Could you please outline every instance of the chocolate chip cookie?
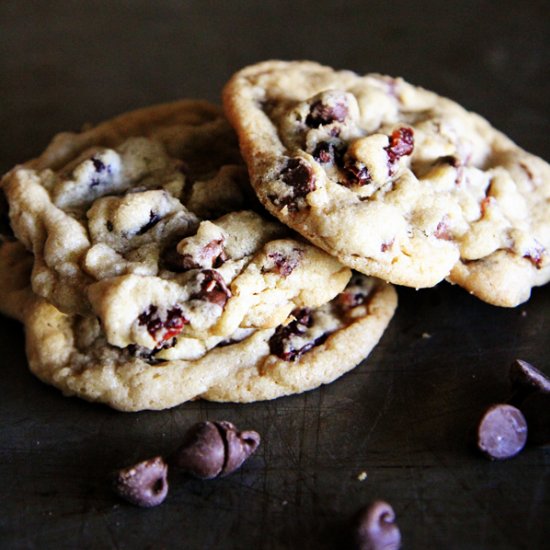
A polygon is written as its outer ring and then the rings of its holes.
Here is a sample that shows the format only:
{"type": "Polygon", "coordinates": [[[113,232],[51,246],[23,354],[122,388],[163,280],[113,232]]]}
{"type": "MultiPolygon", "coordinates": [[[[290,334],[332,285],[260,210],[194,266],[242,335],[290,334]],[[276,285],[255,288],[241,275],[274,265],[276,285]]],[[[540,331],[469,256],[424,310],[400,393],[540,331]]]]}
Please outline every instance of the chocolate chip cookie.
{"type": "Polygon", "coordinates": [[[415,287],[430,287],[445,279],[460,285],[486,302],[501,306],[514,306],[528,299],[532,288],[550,280],[550,165],[521,149],[484,119],[443,97],[395,78],[374,74],[361,76],[349,71],[337,71],[312,62],[269,61],[245,68],[232,77],[224,90],[225,111],[238,134],[253,186],[262,203],[272,214],[350,267],[394,283],[415,287]]]}

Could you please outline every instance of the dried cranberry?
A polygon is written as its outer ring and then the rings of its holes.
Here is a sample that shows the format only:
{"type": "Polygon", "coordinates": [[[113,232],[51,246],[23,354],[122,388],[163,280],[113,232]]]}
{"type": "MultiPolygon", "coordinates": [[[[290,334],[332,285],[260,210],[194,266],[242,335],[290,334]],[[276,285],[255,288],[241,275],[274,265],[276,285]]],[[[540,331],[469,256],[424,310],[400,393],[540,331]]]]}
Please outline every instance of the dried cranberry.
{"type": "Polygon", "coordinates": [[[304,159],[300,158],[290,158],[281,172],[281,177],[284,183],[293,187],[294,197],[298,197],[305,196],[316,189],[315,180],[312,169],[304,159]]]}
{"type": "Polygon", "coordinates": [[[523,257],[529,260],[537,269],[541,269],[543,263],[544,257],[546,250],[540,243],[536,242],[536,244],[526,252],[523,257]]]}
{"type": "Polygon", "coordinates": [[[139,325],[145,325],[149,333],[159,345],[178,335],[189,321],[184,316],[180,308],[176,306],[168,310],[164,321],[158,314],[158,307],[152,304],[147,310],[139,315],[138,319],[139,325]]]}
{"type": "Polygon", "coordinates": [[[394,131],[389,138],[390,142],[389,144],[385,149],[388,155],[389,172],[391,176],[394,172],[396,163],[401,158],[412,154],[414,147],[414,133],[412,129],[413,128],[403,127],[394,131]]]}
{"type": "Polygon", "coordinates": [[[160,221],[161,217],[153,211],[151,209],[150,214],[149,221],[143,226],[138,230],[137,235],[142,235],[152,228],[153,227],[160,221]]]}
{"type": "Polygon", "coordinates": [[[202,270],[199,276],[200,284],[200,290],[191,296],[191,298],[205,300],[215,304],[223,308],[228,299],[231,297],[231,293],[220,273],[214,270],[202,270]]]}
{"type": "Polygon", "coordinates": [[[270,352],[275,355],[286,361],[295,361],[315,346],[324,342],[329,334],[324,334],[320,337],[314,340],[308,342],[301,347],[297,349],[293,346],[292,337],[303,335],[313,324],[313,319],[310,308],[302,308],[291,312],[296,319],[284,326],[280,325],[270,339],[269,344],[270,352]]]}
{"type": "MultiPolygon", "coordinates": [[[[269,253],[268,258],[274,262],[274,268],[278,273],[284,277],[288,276],[292,273],[299,263],[303,255],[303,249],[293,248],[289,254],[283,254],[279,252],[269,253]]],[[[264,269],[264,271],[270,271],[270,269],[264,269]]]]}
{"type": "Polygon", "coordinates": [[[337,100],[331,105],[325,104],[322,100],[318,100],[313,103],[310,108],[310,112],[306,118],[306,124],[311,128],[317,128],[322,125],[327,125],[336,122],[343,122],[346,118],[348,114],[348,107],[344,98],[337,100]]]}

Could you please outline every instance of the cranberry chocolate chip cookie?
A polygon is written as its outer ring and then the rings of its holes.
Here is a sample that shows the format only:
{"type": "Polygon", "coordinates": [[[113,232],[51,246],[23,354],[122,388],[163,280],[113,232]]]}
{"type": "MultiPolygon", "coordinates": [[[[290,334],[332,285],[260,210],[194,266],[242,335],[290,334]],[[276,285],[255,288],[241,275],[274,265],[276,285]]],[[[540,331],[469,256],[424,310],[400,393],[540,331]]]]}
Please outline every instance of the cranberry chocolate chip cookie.
{"type": "Polygon", "coordinates": [[[445,279],[458,284],[484,301],[501,306],[514,306],[528,299],[532,288],[550,281],[550,167],[545,161],[527,153],[483,119],[450,100],[396,78],[374,74],[361,76],[349,71],[338,71],[310,62],[267,61],[244,69],[234,75],[223,91],[226,114],[237,131],[253,187],[264,206],[280,220],[352,268],[397,284],[415,287],[430,287],[445,279]]]}
{"type": "MultiPolygon", "coordinates": [[[[353,276],[346,288],[331,301],[316,308],[298,306],[280,326],[266,329],[237,329],[232,335],[193,359],[164,359],[159,352],[134,345],[122,348],[109,343],[97,317],[63,313],[54,306],[32,292],[29,286],[22,288],[21,281],[9,276],[8,269],[16,269],[23,277],[32,259],[21,243],[0,243],[0,281],[7,283],[0,288],[2,311],[23,321],[25,325],[27,355],[31,371],[42,380],[60,389],[67,395],[75,395],[90,401],[101,402],[123,411],[169,408],[191,399],[201,398],[220,401],[254,401],[302,392],[332,381],[354,367],[367,356],[382,335],[395,310],[397,299],[393,286],[360,275],[353,276]],[[4,298],[16,297],[23,306],[17,316],[4,298]]],[[[177,315],[172,313],[168,322],[159,331],[177,330],[177,315]]],[[[156,311],[143,320],[152,328],[160,324],[154,321],[156,311]]]]}

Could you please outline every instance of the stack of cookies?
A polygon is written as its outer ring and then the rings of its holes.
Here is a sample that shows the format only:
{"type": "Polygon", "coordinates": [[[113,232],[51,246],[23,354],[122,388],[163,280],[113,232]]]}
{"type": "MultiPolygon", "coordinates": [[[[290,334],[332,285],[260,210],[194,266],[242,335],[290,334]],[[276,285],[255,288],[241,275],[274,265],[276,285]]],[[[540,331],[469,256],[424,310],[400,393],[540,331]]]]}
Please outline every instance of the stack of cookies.
{"type": "Polygon", "coordinates": [[[444,279],[458,284],[488,303],[512,307],[528,299],[531,288],[550,280],[550,166],[522,150],[478,116],[437,95],[393,78],[332,70],[314,63],[269,61],[242,70],[224,87],[224,111],[203,101],[183,101],[133,111],[82,132],[57,135],[41,156],[13,169],[1,180],[9,214],[0,249],[0,308],[25,324],[29,367],[38,377],[70,394],[128,411],[168,408],[194,398],[239,402],[262,400],[305,391],[333,381],[363,360],[380,339],[397,306],[396,292],[390,283],[420,288],[433,286],[444,279]]]}

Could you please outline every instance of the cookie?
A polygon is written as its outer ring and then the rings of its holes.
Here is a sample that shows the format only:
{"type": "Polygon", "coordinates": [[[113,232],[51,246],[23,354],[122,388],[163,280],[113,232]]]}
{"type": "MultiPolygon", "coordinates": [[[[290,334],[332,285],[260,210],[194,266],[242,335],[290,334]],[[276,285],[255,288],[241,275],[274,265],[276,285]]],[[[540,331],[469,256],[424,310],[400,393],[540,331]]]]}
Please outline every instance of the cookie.
{"type": "Polygon", "coordinates": [[[234,135],[219,108],[206,102],[185,100],[130,112],[79,133],[64,133],[56,136],[41,156],[13,169],[3,177],[1,185],[9,206],[10,225],[16,236],[33,254],[32,289],[67,313],[88,314],[92,311],[86,295],[88,286],[97,280],[97,261],[92,274],[87,270],[86,257],[92,247],[99,245],[106,258],[119,257],[122,264],[120,272],[151,269],[151,257],[156,251],[145,252],[151,243],[190,233],[197,228],[200,216],[216,216],[243,207],[248,189],[244,184],[246,177],[234,135]],[[107,219],[106,226],[98,227],[98,220],[107,219]]]}
{"type": "Polygon", "coordinates": [[[397,284],[428,288],[447,278],[490,304],[512,307],[528,299],[532,288],[550,280],[550,166],[544,161],[524,151],[482,118],[448,99],[395,78],[374,74],[361,76],[349,71],[337,71],[312,62],[269,61],[242,69],[226,85],[223,96],[226,114],[236,130],[254,189],[264,206],[277,218],[352,268],[397,284]]]}
{"type": "Polygon", "coordinates": [[[98,317],[108,343],[121,348],[132,346],[147,354],[157,354],[160,359],[195,359],[239,329],[277,327],[296,307],[316,307],[335,297],[345,286],[352,272],[328,254],[291,236],[287,228],[248,210],[231,211],[251,205],[246,172],[235,147],[237,139],[218,109],[194,101],[130,113],[80,135],[56,138],[41,158],[11,171],[3,180],[14,235],[33,252],[32,290],[64,313],[98,317]],[[196,110],[201,115],[189,122],[184,116],[196,110]],[[111,141],[123,140],[112,148],[98,145],[111,141]],[[219,218],[211,217],[220,212],[230,212],[219,218]],[[46,163],[57,170],[40,168],[46,163]],[[131,135],[135,130],[146,135],[131,135]]]}
{"type": "Polygon", "coordinates": [[[134,347],[119,348],[108,343],[96,318],[64,314],[41,298],[36,297],[26,316],[25,323],[27,357],[31,371],[43,381],[60,389],[67,395],[75,395],[90,401],[100,402],[123,411],[169,408],[191,399],[201,398],[219,401],[257,401],[305,391],[331,381],[357,365],[375,345],[392,317],[397,302],[395,290],[389,285],[360,276],[361,280],[352,280],[349,287],[331,302],[317,309],[298,308],[289,322],[276,328],[264,329],[238,329],[232,336],[193,360],[172,360],[145,353],[134,347]]]}

